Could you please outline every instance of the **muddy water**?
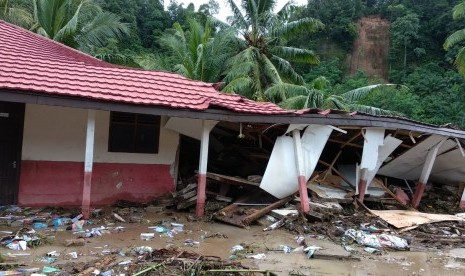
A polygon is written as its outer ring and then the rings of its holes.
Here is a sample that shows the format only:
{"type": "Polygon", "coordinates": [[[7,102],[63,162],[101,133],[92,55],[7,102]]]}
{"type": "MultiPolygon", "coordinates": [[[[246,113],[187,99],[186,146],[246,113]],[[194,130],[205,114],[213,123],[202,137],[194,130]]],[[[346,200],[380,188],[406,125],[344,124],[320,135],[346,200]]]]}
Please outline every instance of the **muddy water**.
{"type": "MultiPolygon", "coordinates": [[[[114,250],[128,252],[131,247],[145,245],[154,248],[161,248],[172,244],[204,255],[217,256],[226,259],[231,255],[230,250],[232,246],[243,243],[249,246],[252,250],[251,254],[265,253],[266,258],[261,260],[247,259],[243,260],[244,264],[250,267],[275,271],[279,275],[396,275],[465,275],[465,248],[457,248],[449,251],[439,252],[387,252],[380,256],[362,252],[356,255],[362,261],[350,261],[307,259],[304,253],[298,252],[287,254],[266,249],[277,249],[281,245],[297,246],[293,234],[283,230],[277,230],[270,232],[263,232],[262,227],[254,226],[249,229],[243,229],[219,223],[187,222],[183,215],[177,215],[176,222],[185,224],[184,231],[173,238],[161,237],[156,233],[154,240],[146,241],[140,240],[140,233],[151,232],[147,227],[156,225],[159,220],[174,221],[173,217],[161,216],[151,216],[145,223],[137,224],[115,224],[126,227],[126,231],[121,233],[107,234],[100,237],[88,238],[85,246],[77,247],[66,247],[62,246],[63,241],[74,237],[70,231],[60,231],[52,233],[55,237],[50,244],[26,251],[31,256],[14,258],[15,261],[24,263],[29,267],[41,267],[46,264],[39,262],[40,257],[51,251],[55,250],[60,253],[56,264],[68,262],[70,258],[67,253],[76,252],[80,255],[77,261],[81,262],[101,257],[102,250],[114,250]],[[183,243],[187,239],[192,239],[200,242],[199,246],[187,247],[183,243]],[[202,239],[202,235],[219,233],[229,238],[210,238],[202,239]]],[[[341,246],[330,241],[307,236],[307,244],[320,246],[325,254],[344,256],[348,254],[341,246]]],[[[19,253],[1,247],[0,253],[19,253]]],[[[96,226],[107,225],[104,221],[96,222],[96,226]]],[[[14,230],[4,226],[0,226],[0,230],[14,230]]],[[[122,261],[131,257],[119,256],[122,261]]]]}

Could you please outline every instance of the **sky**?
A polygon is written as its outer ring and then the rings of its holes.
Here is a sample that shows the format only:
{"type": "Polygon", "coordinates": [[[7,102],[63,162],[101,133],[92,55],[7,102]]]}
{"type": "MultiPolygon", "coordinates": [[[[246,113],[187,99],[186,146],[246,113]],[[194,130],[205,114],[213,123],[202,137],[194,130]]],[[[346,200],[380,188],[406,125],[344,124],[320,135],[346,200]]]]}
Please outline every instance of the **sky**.
{"type": "MultiPolygon", "coordinates": [[[[231,15],[231,13],[227,5],[225,0],[217,0],[220,6],[220,10],[218,14],[214,16],[223,21],[226,21],[226,18],[231,15]]],[[[183,7],[187,7],[187,6],[190,2],[194,3],[196,9],[198,9],[200,5],[207,3],[208,3],[208,0],[177,0],[178,4],[184,3],[183,7]]],[[[289,0],[277,0],[276,11],[280,9],[283,5],[287,3],[289,0]]],[[[294,0],[295,5],[305,5],[307,2],[307,0],[294,0]]],[[[165,10],[168,5],[169,5],[170,1],[168,0],[164,0],[165,10]]],[[[237,4],[236,5],[240,6],[240,0],[235,0],[233,1],[237,4]]]]}

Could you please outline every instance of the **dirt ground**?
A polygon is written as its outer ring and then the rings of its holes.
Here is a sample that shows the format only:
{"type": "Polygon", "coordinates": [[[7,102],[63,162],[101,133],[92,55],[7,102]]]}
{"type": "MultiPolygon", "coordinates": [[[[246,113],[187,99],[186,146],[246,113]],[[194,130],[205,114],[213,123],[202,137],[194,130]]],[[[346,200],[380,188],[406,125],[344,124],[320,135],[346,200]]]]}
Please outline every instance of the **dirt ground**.
{"type": "MultiPolygon", "coordinates": [[[[92,219],[93,225],[85,225],[84,229],[101,226],[123,226],[125,231],[116,233],[107,233],[97,237],[87,238],[84,246],[76,246],[64,247],[64,240],[76,238],[76,234],[63,228],[55,232],[53,227],[39,231],[53,236],[49,243],[24,251],[14,251],[4,247],[0,248],[0,252],[9,261],[21,263],[30,268],[47,266],[56,267],[72,262],[89,262],[100,259],[106,255],[111,254],[117,263],[127,260],[134,262],[138,259],[130,254],[131,248],[142,246],[149,246],[155,249],[173,247],[207,256],[215,256],[227,260],[231,255],[231,247],[242,243],[249,251],[241,257],[263,253],[267,257],[259,259],[240,258],[236,260],[241,262],[245,267],[252,269],[269,270],[279,275],[465,275],[465,245],[459,244],[457,248],[438,251],[419,251],[413,247],[411,251],[405,252],[384,251],[380,256],[364,252],[363,248],[357,253],[352,256],[361,260],[338,260],[308,259],[304,252],[293,252],[286,254],[280,249],[280,245],[287,245],[294,248],[298,247],[293,233],[280,229],[268,232],[263,232],[263,227],[256,225],[246,229],[236,227],[217,222],[210,222],[188,221],[188,213],[154,214],[145,213],[142,222],[136,223],[122,223],[108,218],[92,219]],[[175,235],[171,238],[155,232],[147,227],[160,225],[162,222],[167,223],[172,222],[184,224],[184,231],[175,235]],[[55,262],[49,265],[39,260],[50,251],[56,251],[60,254],[55,262]],[[141,240],[140,233],[155,233],[155,237],[150,240],[141,240]],[[185,245],[186,239],[191,239],[200,243],[192,246],[185,245]],[[79,258],[71,259],[69,252],[77,252],[79,258]],[[30,255],[13,257],[14,253],[30,253],[30,255]]],[[[311,235],[305,235],[307,245],[315,245],[321,247],[320,251],[326,255],[339,256],[343,259],[350,255],[342,246],[329,240],[323,236],[311,235]]],[[[14,231],[15,229],[6,225],[0,225],[0,231],[14,231]]]]}

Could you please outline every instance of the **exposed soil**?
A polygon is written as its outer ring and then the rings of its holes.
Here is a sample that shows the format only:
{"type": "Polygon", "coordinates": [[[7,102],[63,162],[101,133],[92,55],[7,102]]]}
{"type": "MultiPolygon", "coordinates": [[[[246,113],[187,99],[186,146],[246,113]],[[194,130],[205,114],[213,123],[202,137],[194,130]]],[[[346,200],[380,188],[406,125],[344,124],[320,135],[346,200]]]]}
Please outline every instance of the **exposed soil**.
{"type": "Polygon", "coordinates": [[[349,74],[353,74],[360,70],[364,71],[369,77],[378,77],[384,80],[388,80],[388,65],[389,43],[389,23],[388,21],[376,16],[362,18],[357,22],[358,36],[354,42],[352,53],[348,56],[349,74]]]}

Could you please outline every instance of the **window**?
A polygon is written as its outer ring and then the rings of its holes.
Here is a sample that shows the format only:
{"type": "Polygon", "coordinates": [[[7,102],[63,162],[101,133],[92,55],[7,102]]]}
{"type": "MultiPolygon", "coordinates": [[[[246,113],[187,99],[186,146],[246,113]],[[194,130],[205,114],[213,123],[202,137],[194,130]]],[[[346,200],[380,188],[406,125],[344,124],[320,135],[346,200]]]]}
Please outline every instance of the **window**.
{"type": "Polygon", "coordinates": [[[141,153],[158,153],[159,147],[160,116],[119,112],[111,112],[110,117],[110,124],[109,135],[108,152],[114,152],[141,153]]]}

